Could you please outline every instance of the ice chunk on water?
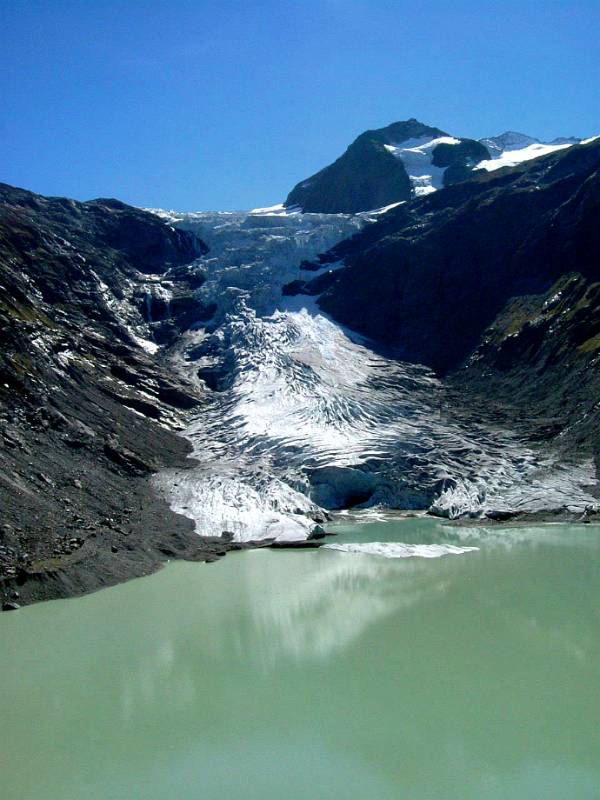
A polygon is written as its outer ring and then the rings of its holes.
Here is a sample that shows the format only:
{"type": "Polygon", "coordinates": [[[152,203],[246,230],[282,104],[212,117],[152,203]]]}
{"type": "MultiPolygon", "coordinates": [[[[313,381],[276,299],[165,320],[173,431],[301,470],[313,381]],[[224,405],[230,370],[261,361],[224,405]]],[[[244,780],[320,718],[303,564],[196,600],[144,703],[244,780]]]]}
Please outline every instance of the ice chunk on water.
{"type": "Polygon", "coordinates": [[[380,556],[388,558],[408,558],[412,557],[427,558],[437,558],[447,555],[459,555],[471,552],[478,551],[479,547],[444,544],[408,544],[397,542],[369,542],[367,543],[335,543],[323,545],[326,548],[351,553],[380,556]]]}

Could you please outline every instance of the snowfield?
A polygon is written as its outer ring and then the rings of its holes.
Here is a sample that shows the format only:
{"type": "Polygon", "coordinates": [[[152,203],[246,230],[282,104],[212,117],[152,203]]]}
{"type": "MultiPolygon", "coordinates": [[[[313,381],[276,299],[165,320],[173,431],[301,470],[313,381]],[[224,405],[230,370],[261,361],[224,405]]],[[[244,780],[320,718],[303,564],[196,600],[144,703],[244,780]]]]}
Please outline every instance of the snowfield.
{"type": "MultiPolygon", "coordinates": [[[[438,144],[459,145],[461,140],[450,136],[436,137],[425,137],[391,145],[384,145],[386,150],[402,161],[411,181],[416,196],[423,196],[443,188],[443,179],[446,168],[438,167],[433,164],[433,151],[438,144]]],[[[482,169],[488,171],[494,171],[506,167],[512,167],[524,162],[577,144],[580,140],[574,138],[556,140],[550,143],[544,143],[526,135],[513,132],[507,132],[499,136],[480,140],[489,150],[491,158],[481,161],[473,166],[473,170],[482,169]]],[[[580,142],[586,144],[594,138],[580,142]]]]}
{"type": "Polygon", "coordinates": [[[534,143],[519,149],[514,149],[506,150],[494,158],[479,162],[474,169],[483,169],[487,171],[492,171],[506,167],[512,167],[529,160],[555,152],[573,146],[570,144],[550,144],[534,143]]]}

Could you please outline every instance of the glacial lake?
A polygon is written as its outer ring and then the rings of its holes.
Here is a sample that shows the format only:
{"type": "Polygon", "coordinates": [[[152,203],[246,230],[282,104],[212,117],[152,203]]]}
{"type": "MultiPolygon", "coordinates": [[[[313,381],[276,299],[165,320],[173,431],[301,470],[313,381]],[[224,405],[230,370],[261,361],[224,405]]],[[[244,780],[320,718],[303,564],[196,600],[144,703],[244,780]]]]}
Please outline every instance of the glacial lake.
{"type": "Polygon", "coordinates": [[[431,519],[386,519],[365,524],[337,523],[335,543],[399,542],[420,548],[389,546],[385,552],[417,556],[396,558],[331,550],[233,552],[216,564],[172,563],[156,574],[78,599],[50,602],[0,615],[0,795],[3,800],[536,800],[594,800],[600,798],[600,526],[457,527],[431,519]]]}

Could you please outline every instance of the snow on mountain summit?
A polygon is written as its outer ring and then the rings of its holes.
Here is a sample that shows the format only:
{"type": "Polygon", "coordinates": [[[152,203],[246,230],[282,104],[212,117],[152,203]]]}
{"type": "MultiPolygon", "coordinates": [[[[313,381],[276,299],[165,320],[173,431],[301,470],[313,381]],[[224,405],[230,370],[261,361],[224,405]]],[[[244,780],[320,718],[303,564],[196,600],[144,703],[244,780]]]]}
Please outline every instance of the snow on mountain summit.
{"type": "Polygon", "coordinates": [[[581,139],[574,137],[558,137],[550,142],[543,142],[536,138],[520,133],[511,130],[497,136],[479,140],[490,152],[491,158],[479,162],[475,168],[492,171],[506,167],[512,167],[524,162],[580,143],[581,139]]]}
{"type": "Polygon", "coordinates": [[[450,136],[424,137],[410,140],[394,145],[384,145],[386,150],[402,161],[411,181],[415,195],[420,196],[435,191],[443,186],[444,173],[447,167],[436,166],[434,162],[434,150],[439,144],[450,145],[460,145],[460,140],[450,136]]]}
{"type": "Polygon", "coordinates": [[[540,140],[525,134],[513,131],[507,131],[499,135],[479,140],[488,150],[492,158],[498,157],[505,151],[519,150],[534,144],[539,144],[540,140]]]}
{"type": "Polygon", "coordinates": [[[455,136],[412,118],[360,134],[337,160],[295,186],[283,204],[286,209],[322,213],[352,213],[366,212],[424,195],[470,178],[478,170],[491,171],[515,165],[582,142],[577,137],[558,137],[547,143],[527,134],[511,131],[478,140],[455,136]]]}

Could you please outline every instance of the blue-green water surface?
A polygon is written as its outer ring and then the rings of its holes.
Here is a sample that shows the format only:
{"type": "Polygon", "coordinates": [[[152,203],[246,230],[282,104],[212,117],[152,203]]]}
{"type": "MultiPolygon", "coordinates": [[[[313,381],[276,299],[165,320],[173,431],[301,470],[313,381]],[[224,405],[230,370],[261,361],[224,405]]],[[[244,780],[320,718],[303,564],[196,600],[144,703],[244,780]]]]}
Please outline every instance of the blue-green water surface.
{"type": "Polygon", "coordinates": [[[323,549],[310,551],[253,551],[230,554],[217,564],[174,563],[152,576],[74,600],[45,603],[0,616],[0,797],[4,800],[507,800],[597,800],[600,796],[600,529],[592,525],[525,528],[456,528],[428,519],[388,519],[368,524],[338,523],[335,543],[378,541],[479,547],[472,551],[433,558],[393,558],[323,549]]]}

